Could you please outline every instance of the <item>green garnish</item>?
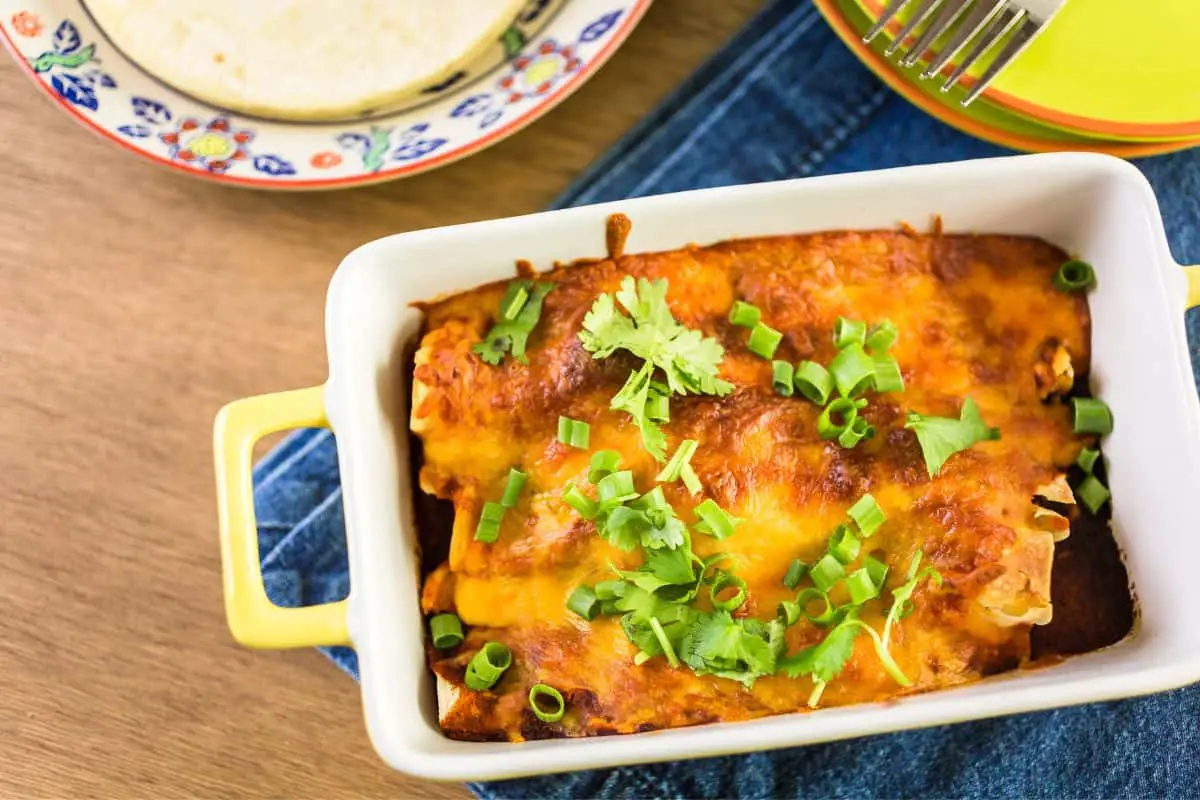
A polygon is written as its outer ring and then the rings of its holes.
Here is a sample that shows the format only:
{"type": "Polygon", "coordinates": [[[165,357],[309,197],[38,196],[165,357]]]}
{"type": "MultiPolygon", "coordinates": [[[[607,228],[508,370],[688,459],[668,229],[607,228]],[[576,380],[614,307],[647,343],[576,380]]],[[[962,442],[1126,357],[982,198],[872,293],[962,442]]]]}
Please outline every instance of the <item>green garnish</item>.
{"type": "Polygon", "coordinates": [[[799,559],[794,559],[791,563],[784,577],[783,582],[786,588],[791,589],[795,589],[808,572],[808,565],[799,559]]]}
{"type": "Polygon", "coordinates": [[[556,286],[552,283],[544,283],[527,280],[518,280],[509,284],[500,303],[500,318],[487,333],[483,340],[472,346],[471,350],[487,363],[495,366],[500,364],[505,354],[511,352],[512,356],[525,365],[529,362],[526,353],[528,338],[539,321],[545,296],[556,286]]]}
{"type": "Polygon", "coordinates": [[[818,643],[779,660],[778,668],[791,679],[810,675],[814,681],[814,690],[808,701],[810,707],[816,707],[826,684],[834,679],[844,668],[853,654],[854,642],[861,630],[856,624],[857,618],[851,612],[818,643]]]}
{"type": "Polygon", "coordinates": [[[593,588],[581,584],[570,595],[567,602],[567,606],[569,610],[586,620],[593,620],[600,609],[600,601],[593,588]]]}
{"type": "Polygon", "coordinates": [[[1095,465],[1099,459],[1100,453],[1099,449],[1085,447],[1080,452],[1076,463],[1088,476],[1093,474],[1095,465]]]}
{"type": "Polygon", "coordinates": [[[668,391],[675,394],[704,394],[724,396],[733,390],[733,385],[717,377],[717,370],[725,351],[716,340],[684,327],[675,320],[666,302],[667,280],[652,281],[625,276],[617,293],[600,295],[584,318],[579,338],[584,347],[597,359],[608,357],[618,349],[624,349],[643,359],[643,366],[632,373],[610,404],[611,409],[627,411],[640,428],[644,446],[659,461],[665,460],[665,435],[656,421],[666,415],[659,406],[661,401],[654,401],[655,418],[650,415],[653,372],[662,370],[668,391]],[[620,313],[618,302],[629,314],[620,313]]]}
{"type": "Polygon", "coordinates": [[[671,482],[679,479],[684,468],[690,466],[690,460],[698,446],[698,441],[689,439],[681,442],[675,452],[655,478],[659,482],[671,482]]]}
{"type": "Polygon", "coordinates": [[[559,416],[558,423],[557,437],[559,441],[566,445],[580,449],[587,449],[590,441],[590,427],[588,423],[563,416],[559,416]]]}
{"type": "Polygon", "coordinates": [[[885,319],[873,326],[867,334],[865,345],[870,352],[877,356],[886,353],[895,342],[898,337],[897,327],[889,320],[885,319]]]}
{"type": "Polygon", "coordinates": [[[809,576],[815,586],[823,592],[829,592],[833,587],[845,574],[845,570],[841,561],[834,554],[827,553],[819,559],[810,567],[809,576]]]}
{"type": "Polygon", "coordinates": [[[905,386],[897,360],[892,356],[885,354],[872,357],[874,368],[874,388],[877,393],[883,393],[902,392],[905,386]]]}
{"type": "Polygon", "coordinates": [[[1053,287],[1061,292],[1071,293],[1084,291],[1096,286],[1096,279],[1093,267],[1087,262],[1080,260],[1070,260],[1061,265],[1053,277],[1053,287]]]}
{"type": "Polygon", "coordinates": [[[581,515],[584,519],[591,520],[595,518],[599,511],[599,504],[584,494],[573,482],[569,482],[565,487],[562,497],[563,501],[581,515]]]}
{"type": "Polygon", "coordinates": [[[1076,433],[1110,434],[1113,429],[1113,416],[1111,410],[1102,399],[1091,397],[1071,397],[1073,416],[1073,428],[1076,433]]]}
{"type": "Polygon", "coordinates": [[[430,619],[429,626],[431,638],[435,648],[441,650],[451,649],[461,644],[464,638],[463,631],[460,619],[453,613],[443,613],[434,616],[430,619]]]}
{"type": "Polygon", "coordinates": [[[694,512],[699,521],[695,527],[697,531],[707,534],[718,540],[724,539],[731,535],[744,520],[733,516],[720,507],[713,499],[707,498],[694,508],[694,512]]]}
{"type": "Polygon", "coordinates": [[[783,396],[788,397],[792,396],[795,390],[794,383],[794,367],[790,362],[778,360],[772,361],[773,379],[773,387],[777,393],[783,396]]]}
{"type": "Polygon", "coordinates": [[[851,449],[864,440],[872,438],[875,434],[875,430],[864,417],[857,417],[848,428],[844,429],[837,437],[838,442],[844,449],[851,449]]]}
{"type": "Polygon", "coordinates": [[[861,542],[846,525],[839,525],[830,538],[827,545],[828,553],[843,565],[847,565],[857,558],[861,548],[861,542]]]}
{"type": "Polygon", "coordinates": [[[863,536],[870,537],[886,522],[886,516],[872,495],[868,493],[865,494],[848,509],[846,513],[852,519],[863,536]]]}
{"type": "Polygon", "coordinates": [[[834,388],[833,378],[823,366],[812,361],[803,361],[797,366],[794,379],[795,388],[806,398],[817,405],[825,405],[829,398],[834,388]]]}
{"type": "Polygon", "coordinates": [[[747,328],[753,328],[761,319],[761,313],[760,309],[753,305],[740,300],[736,300],[733,305],[729,317],[729,321],[734,325],[747,328]]]}
{"type": "Polygon", "coordinates": [[[508,647],[499,642],[489,641],[471,658],[465,673],[465,682],[468,687],[474,690],[479,691],[490,689],[497,683],[504,672],[512,665],[512,654],[508,647]]]}
{"type": "Polygon", "coordinates": [[[782,333],[760,322],[751,329],[747,347],[750,351],[765,359],[772,359],[777,348],[782,339],[782,333]]]}
{"type": "Polygon", "coordinates": [[[913,411],[909,412],[905,427],[915,432],[923,454],[929,476],[934,478],[949,457],[981,441],[996,440],[1000,438],[1000,429],[986,426],[975,403],[969,396],[963,402],[959,419],[940,417],[925,416],[913,411]]]}
{"type": "Polygon", "coordinates": [[[824,440],[836,439],[846,431],[851,429],[858,416],[858,407],[854,400],[846,397],[841,397],[833,400],[824,408],[818,418],[817,427],[820,438],[824,440]]]}
{"type": "Polygon", "coordinates": [[[833,334],[833,342],[836,347],[843,348],[851,344],[864,345],[866,338],[866,325],[863,321],[852,320],[839,316],[835,323],[833,334]]]}
{"type": "Polygon", "coordinates": [[[594,485],[605,476],[618,470],[620,463],[620,455],[617,451],[609,450],[603,450],[594,452],[591,458],[589,472],[587,477],[588,481],[594,485]]]}
{"type": "Polygon", "coordinates": [[[561,693],[556,689],[546,684],[538,683],[531,687],[528,697],[529,704],[534,714],[543,722],[552,723],[560,721],[565,713],[565,701],[561,693]],[[549,711],[543,706],[543,702],[547,697],[551,705],[549,711]]]}
{"type": "Polygon", "coordinates": [[[823,627],[834,623],[840,615],[840,609],[833,604],[826,592],[814,587],[807,587],[799,592],[796,598],[795,603],[802,615],[812,623],[823,627]],[[818,602],[822,605],[820,611],[813,613],[813,602],[818,602]]]}
{"type": "Polygon", "coordinates": [[[867,568],[861,567],[847,575],[844,582],[849,592],[852,605],[858,606],[880,595],[882,586],[878,585],[867,568]]]}
{"type": "Polygon", "coordinates": [[[828,367],[840,395],[844,398],[855,397],[871,387],[874,375],[874,362],[859,343],[851,343],[841,348],[828,367]]]}
{"type": "Polygon", "coordinates": [[[939,588],[942,584],[942,578],[939,572],[930,565],[920,570],[920,565],[923,555],[919,549],[912,558],[907,574],[905,583],[892,591],[893,602],[886,618],[882,640],[882,647],[886,650],[890,641],[891,630],[896,623],[912,612],[914,605],[911,597],[920,582],[928,577],[931,583],[939,588]]]}
{"type": "Polygon", "coordinates": [[[679,661],[672,644],[659,620],[655,617],[650,617],[649,622],[651,629],[659,643],[660,647],[668,661],[669,665],[674,668],[679,666],[679,661]]]}
{"type": "Polygon", "coordinates": [[[506,508],[498,502],[489,501],[484,503],[474,536],[475,540],[486,543],[494,543],[498,538],[500,526],[506,508]]]}
{"type": "Polygon", "coordinates": [[[600,503],[612,505],[619,504],[638,497],[634,482],[633,473],[629,470],[622,470],[605,475],[596,485],[600,503]]]}
{"type": "Polygon", "coordinates": [[[785,626],[778,619],[767,623],[756,620],[734,620],[726,611],[716,611],[712,613],[694,612],[681,638],[678,650],[680,659],[696,672],[740,681],[749,687],[758,677],[774,673],[777,659],[785,646],[783,635],[785,626]]]}
{"type": "Polygon", "coordinates": [[[516,506],[520,493],[529,477],[525,472],[512,468],[509,472],[505,488],[500,503],[504,508],[513,508],[516,506]]]}
{"type": "Polygon", "coordinates": [[[715,610],[733,612],[745,602],[747,594],[747,586],[744,580],[732,573],[719,570],[710,584],[709,591],[709,598],[715,610]],[[729,588],[735,588],[734,594],[723,599],[719,598],[720,593],[729,588]]]}
{"type": "Polygon", "coordinates": [[[619,597],[624,586],[624,582],[620,580],[599,581],[593,588],[595,595],[602,601],[612,600],[619,597]]]}
{"type": "Polygon", "coordinates": [[[1093,515],[1097,514],[1104,504],[1110,500],[1111,492],[1100,480],[1093,475],[1087,475],[1075,490],[1076,497],[1093,515]]]}

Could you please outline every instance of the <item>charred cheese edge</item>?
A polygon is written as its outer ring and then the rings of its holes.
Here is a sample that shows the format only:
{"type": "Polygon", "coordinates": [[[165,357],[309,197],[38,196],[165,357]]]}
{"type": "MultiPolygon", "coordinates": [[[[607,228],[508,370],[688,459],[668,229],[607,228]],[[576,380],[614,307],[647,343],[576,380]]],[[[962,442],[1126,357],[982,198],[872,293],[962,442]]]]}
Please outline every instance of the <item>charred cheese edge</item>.
{"type": "MultiPolygon", "coordinates": [[[[914,683],[904,690],[889,679],[863,636],[849,664],[824,693],[822,706],[875,700],[969,682],[1028,661],[1031,626],[1051,620],[1050,582],[1054,545],[1070,531],[1067,519],[1039,502],[1074,503],[1063,473],[1080,452],[1061,393],[1088,368],[1089,316],[1084,299],[1054,291],[1050,278],[1067,255],[1039,239],[994,235],[967,236],[873,230],[762,238],[559,266],[537,279],[555,282],[529,346],[529,366],[507,358],[494,368],[469,352],[493,322],[504,283],[488,285],[430,304],[414,370],[411,427],[423,443],[420,488],[454,504],[447,561],[426,576],[421,601],[425,613],[456,611],[469,631],[463,646],[448,654],[429,650],[443,731],[453,738],[508,740],[632,732],[804,710],[812,682],[767,676],[752,686],[670,667],[659,657],[639,666],[616,617],[584,621],[566,611],[566,598],[576,586],[613,577],[608,564],[635,569],[642,555],[613,549],[560,500],[566,482],[584,483],[591,451],[616,449],[644,492],[660,466],[641,448],[637,427],[607,405],[637,361],[621,355],[594,361],[576,339],[584,315],[600,293],[615,291],[624,275],[669,280],[668,303],[679,322],[717,338],[727,350],[719,374],[737,387],[729,397],[673,397],[667,432],[671,447],[686,437],[701,442],[692,463],[705,487],[695,498],[676,483],[663,488],[686,522],[697,502],[709,496],[746,522],[724,542],[694,536],[696,553],[729,552],[750,591],[744,613],[768,620],[779,601],[792,596],[781,580],[792,558],[815,559],[848,506],[869,490],[889,517],[868,546],[891,565],[890,589],[919,548],[946,579],[942,589],[918,588],[915,611],[893,632],[893,655],[914,683]],[[784,337],[775,358],[828,363],[835,351],[829,334],[837,317],[894,321],[901,335],[893,350],[907,381],[903,394],[873,395],[865,414],[879,434],[851,451],[818,439],[814,404],[773,393],[770,362],[748,352],[745,331],[726,322],[734,299],[752,302],[784,337]],[[930,480],[914,434],[903,428],[906,411],[954,416],[967,395],[1003,436],[957,454],[930,480]],[[473,692],[461,684],[469,657],[488,639],[511,647],[515,664],[491,692],[473,692]],[[496,544],[472,539],[482,502],[499,497],[512,466],[530,475],[518,506],[507,513],[496,544]],[[568,700],[568,713],[559,724],[540,723],[527,707],[527,689],[538,681],[557,687],[568,700]],[[591,450],[575,450],[557,442],[555,428],[560,413],[591,424],[591,450]]],[[[820,640],[823,632],[804,622],[788,628],[789,653],[820,640]]],[[[863,619],[881,626],[881,610],[863,619]]]]}

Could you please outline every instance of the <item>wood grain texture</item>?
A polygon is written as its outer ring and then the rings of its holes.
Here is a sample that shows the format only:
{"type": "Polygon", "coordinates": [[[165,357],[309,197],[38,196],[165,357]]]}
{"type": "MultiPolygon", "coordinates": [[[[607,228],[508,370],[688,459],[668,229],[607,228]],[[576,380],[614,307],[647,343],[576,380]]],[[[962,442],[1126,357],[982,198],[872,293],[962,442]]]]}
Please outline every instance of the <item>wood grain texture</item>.
{"type": "Polygon", "coordinates": [[[756,0],[658,0],[638,30],[608,66],[550,116],[485,153],[426,175],[366,189],[300,195],[257,192],[201,183],[138,160],[88,134],[34,91],[12,63],[0,63],[0,140],[8,144],[0,172],[0,502],[0,797],[462,797],[466,788],[414,780],[391,772],[378,761],[365,736],[356,686],[314,651],[253,652],[237,647],[224,627],[210,445],[212,415],[222,403],[240,396],[312,384],[324,378],[323,301],[327,280],[343,255],[362,242],[397,231],[531,212],[544,204],[746,20],[756,0]]]}

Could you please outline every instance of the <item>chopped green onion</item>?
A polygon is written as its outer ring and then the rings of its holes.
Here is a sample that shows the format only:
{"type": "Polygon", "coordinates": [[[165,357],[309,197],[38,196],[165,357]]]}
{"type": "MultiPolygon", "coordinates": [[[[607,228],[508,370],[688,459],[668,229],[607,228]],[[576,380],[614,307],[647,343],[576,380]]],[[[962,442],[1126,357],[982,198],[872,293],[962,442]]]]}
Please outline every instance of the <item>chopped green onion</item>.
{"type": "Polygon", "coordinates": [[[1069,260],[1058,269],[1053,278],[1053,287],[1059,291],[1068,293],[1082,291],[1096,286],[1096,279],[1093,267],[1087,262],[1080,260],[1069,260]]]}
{"type": "Polygon", "coordinates": [[[585,585],[580,585],[570,595],[567,602],[568,609],[584,619],[590,621],[594,619],[599,610],[600,601],[592,588],[585,585]]]}
{"type": "Polygon", "coordinates": [[[546,684],[538,683],[532,686],[528,696],[529,704],[535,715],[543,722],[552,723],[560,721],[565,713],[565,701],[561,693],[556,689],[546,684]],[[553,706],[551,710],[546,711],[540,703],[544,698],[549,698],[553,706]]]}
{"type": "Polygon", "coordinates": [[[863,440],[872,438],[875,432],[874,429],[864,417],[857,417],[849,427],[841,432],[838,437],[838,442],[843,448],[850,449],[854,447],[863,440]]]}
{"type": "Polygon", "coordinates": [[[1088,475],[1079,485],[1075,491],[1076,497],[1094,516],[1111,497],[1111,492],[1102,482],[1093,475],[1088,475]]]}
{"type": "Polygon", "coordinates": [[[624,581],[618,580],[600,581],[594,585],[593,591],[600,600],[605,601],[614,599],[620,596],[624,589],[624,581]]]}
{"type": "Polygon", "coordinates": [[[887,354],[872,356],[874,368],[874,383],[875,391],[880,393],[901,392],[905,387],[902,374],[895,358],[887,354]]]}
{"type": "Polygon", "coordinates": [[[866,537],[872,536],[886,521],[887,517],[871,494],[866,493],[848,509],[846,513],[855,523],[859,531],[866,537]]]}
{"type": "Polygon", "coordinates": [[[559,415],[557,439],[564,444],[581,449],[587,449],[590,441],[590,427],[588,423],[559,415]]]}
{"type": "Polygon", "coordinates": [[[782,396],[789,397],[793,395],[794,391],[794,367],[790,362],[778,360],[772,361],[773,377],[773,386],[776,392],[782,396]]]}
{"type": "Polygon", "coordinates": [[[867,601],[879,596],[881,588],[873,579],[870,570],[863,566],[846,576],[845,581],[853,605],[861,605],[867,601]]]}
{"type": "Polygon", "coordinates": [[[815,586],[823,592],[828,592],[845,573],[843,565],[834,555],[828,553],[823,556],[810,567],[809,576],[815,586]]]}
{"type": "Polygon", "coordinates": [[[584,519],[591,520],[595,518],[599,510],[598,503],[585,495],[573,482],[569,482],[564,490],[562,497],[563,501],[581,515],[584,519]]]}
{"type": "Polygon", "coordinates": [[[1090,448],[1083,448],[1080,453],[1077,459],[1077,464],[1088,476],[1093,474],[1095,465],[1100,455],[1099,449],[1090,448]]]}
{"type": "Polygon", "coordinates": [[[871,556],[868,556],[863,559],[862,563],[873,583],[877,586],[882,587],[886,579],[889,569],[885,563],[871,556]]]}
{"type": "Polygon", "coordinates": [[[737,526],[741,524],[743,520],[733,516],[720,507],[713,499],[709,498],[703,501],[694,508],[694,512],[699,521],[696,526],[697,530],[719,540],[724,539],[733,534],[737,526]]]}
{"type": "Polygon", "coordinates": [[[649,619],[650,626],[659,644],[671,667],[679,667],[679,661],[670,640],[667,636],[661,623],[656,617],[652,616],[649,619]]]}
{"type": "Polygon", "coordinates": [[[840,394],[847,398],[856,396],[870,387],[874,373],[874,361],[866,353],[862,346],[855,342],[842,348],[831,362],[828,369],[840,394]]]}
{"type": "Polygon", "coordinates": [[[835,323],[833,335],[833,342],[836,347],[843,348],[852,344],[863,345],[866,337],[866,324],[861,321],[852,320],[839,316],[835,323]]]}
{"type": "Polygon", "coordinates": [[[702,488],[699,477],[690,464],[684,464],[680,472],[680,476],[686,488],[690,494],[697,494],[702,488]]]}
{"type": "Polygon", "coordinates": [[[829,398],[834,388],[833,378],[824,367],[812,361],[803,361],[797,366],[794,379],[795,388],[806,398],[817,405],[825,405],[829,398]]]}
{"type": "Polygon", "coordinates": [[[474,690],[480,691],[489,689],[495,685],[506,670],[512,665],[512,654],[508,647],[499,642],[489,641],[473,656],[468,665],[465,675],[465,682],[468,687],[474,690]]]}
{"type": "Polygon", "coordinates": [[[515,508],[521,491],[526,483],[528,476],[526,473],[516,469],[510,469],[505,488],[500,503],[504,508],[515,508]]]}
{"type": "Polygon", "coordinates": [[[839,611],[830,600],[825,590],[809,587],[797,594],[796,602],[801,612],[811,622],[818,625],[828,625],[835,621],[839,615],[839,611]],[[824,608],[817,614],[810,613],[810,607],[814,601],[820,601],[824,608]]]}
{"type": "Polygon", "coordinates": [[[1113,429],[1113,416],[1109,407],[1101,399],[1092,397],[1072,397],[1074,432],[1080,433],[1110,434],[1113,429]]]}
{"type": "Polygon", "coordinates": [[[435,648],[441,650],[450,649],[461,644],[464,638],[463,631],[460,619],[453,613],[442,613],[430,618],[429,627],[432,641],[435,648]]]}
{"type": "Polygon", "coordinates": [[[873,354],[880,355],[886,352],[895,342],[898,336],[898,332],[894,324],[889,320],[885,319],[873,326],[868,333],[866,339],[866,346],[873,354]]]}
{"type": "Polygon", "coordinates": [[[594,453],[591,458],[588,476],[588,481],[594,485],[607,475],[617,471],[620,465],[620,456],[618,452],[611,450],[601,450],[594,453]]]}
{"type": "Polygon", "coordinates": [[[501,522],[506,508],[499,503],[489,501],[484,504],[474,536],[475,540],[487,543],[494,543],[498,538],[501,522]]]}
{"type": "Polygon", "coordinates": [[[747,585],[743,579],[731,573],[719,570],[709,587],[709,597],[715,610],[732,612],[738,608],[745,602],[747,585]],[[718,595],[727,588],[736,588],[736,592],[731,596],[723,600],[718,599],[718,595]]]}
{"type": "Polygon", "coordinates": [[[752,328],[748,343],[750,351],[765,359],[772,359],[782,338],[782,333],[760,322],[752,328]]]}
{"type": "Polygon", "coordinates": [[[521,283],[516,283],[511,285],[504,299],[505,301],[502,306],[502,316],[505,321],[514,321],[526,304],[530,296],[527,287],[521,283]],[[512,298],[508,297],[508,292],[512,292],[512,298]],[[515,286],[516,292],[512,291],[515,286]]]}
{"type": "Polygon", "coordinates": [[[777,607],[777,616],[783,622],[785,626],[789,627],[797,622],[801,615],[801,610],[799,604],[793,601],[784,600],[780,602],[777,607]]]}
{"type": "Polygon", "coordinates": [[[650,420],[658,422],[666,422],[670,420],[669,406],[670,392],[666,386],[656,381],[651,381],[645,405],[645,416],[650,420]]]}
{"type": "Polygon", "coordinates": [[[729,320],[733,325],[748,328],[752,328],[759,323],[761,317],[761,313],[760,309],[753,305],[740,300],[734,302],[733,306],[730,313],[729,320]]]}
{"type": "Polygon", "coordinates": [[[788,569],[783,580],[785,587],[789,589],[795,589],[808,572],[808,565],[799,559],[794,559],[788,569]]]}
{"type": "Polygon", "coordinates": [[[620,614],[623,612],[618,608],[616,599],[611,599],[601,601],[600,613],[605,616],[611,616],[620,614]]]}
{"type": "Polygon", "coordinates": [[[846,565],[853,561],[859,554],[861,547],[861,542],[846,525],[839,525],[831,537],[827,545],[828,553],[834,556],[841,564],[846,565]]]}
{"type": "Polygon", "coordinates": [[[844,431],[849,430],[857,418],[858,410],[853,400],[843,397],[832,400],[823,410],[818,419],[817,426],[820,437],[825,440],[834,439],[840,436],[844,431]],[[833,420],[836,414],[837,421],[833,420]]]}
{"type": "Polygon", "coordinates": [[[638,497],[634,484],[633,471],[623,470],[605,476],[596,484],[600,503],[621,503],[638,497]]]}
{"type": "Polygon", "coordinates": [[[682,469],[689,464],[691,458],[698,446],[698,440],[686,439],[679,444],[675,452],[655,478],[659,482],[671,482],[680,478],[682,469]]]}

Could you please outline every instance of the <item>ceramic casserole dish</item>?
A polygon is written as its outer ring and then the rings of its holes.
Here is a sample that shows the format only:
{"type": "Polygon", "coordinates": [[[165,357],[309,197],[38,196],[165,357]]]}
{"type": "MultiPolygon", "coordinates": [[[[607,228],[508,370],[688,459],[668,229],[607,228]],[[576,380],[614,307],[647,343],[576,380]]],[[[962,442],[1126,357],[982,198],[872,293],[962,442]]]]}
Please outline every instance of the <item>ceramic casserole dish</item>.
{"type": "Polygon", "coordinates": [[[1135,167],[1112,157],[1068,153],[993,159],[687,192],[397,235],[366,244],[346,257],[331,281],[325,314],[330,376],[326,385],[239,400],[222,409],[215,423],[215,447],[227,617],[236,639],[254,648],[349,645],[358,651],[365,717],[372,742],[387,764],[435,780],[481,780],[791,746],[1147,693],[1200,681],[1200,629],[1181,606],[1193,583],[1192,565],[1200,560],[1200,507],[1189,499],[1200,483],[1200,418],[1183,321],[1185,308],[1200,304],[1200,267],[1181,268],[1171,259],[1153,191],[1135,167]],[[1040,669],[1011,671],[973,684],[899,699],[758,719],[617,736],[508,743],[451,741],[439,729],[433,674],[426,667],[409,453],[409,355],[423,318],[411,304],[512,276],[514,260],[527,259],[537,268],[605,254],[605,218],[619,210],[634,221],[627,252],[664,250],[734,238],[844,229],[892,228],[905,221],[920,227],[939,214],[947,231],[1032,235],[1043,238],[1094,264],[1099,285],[1089,296],[1092,319],[1092,391],[1108,402],[1119,424],[1103,443],[1113,495],[1113,531],[1125,558],[1139,610],[1133,634],[1115,646],[1040,669]],[[252,444],[270,431],[324,425],[337,432],[352,587],[347,600],[312,608],[272,606],[261,583],[250,475],[252,444]]]}

